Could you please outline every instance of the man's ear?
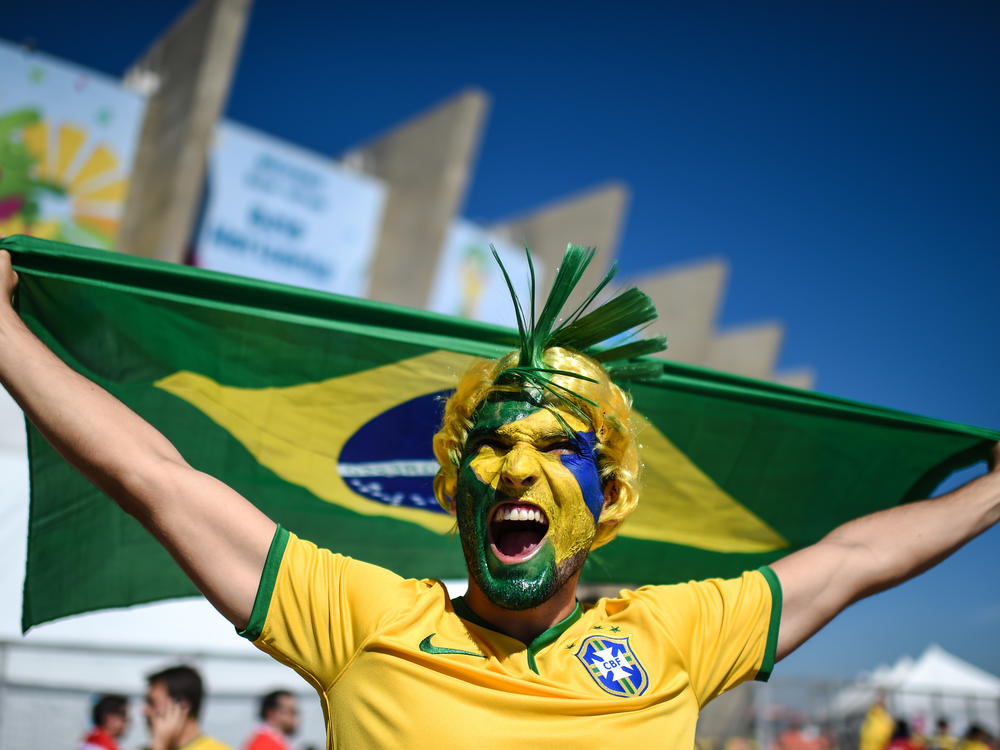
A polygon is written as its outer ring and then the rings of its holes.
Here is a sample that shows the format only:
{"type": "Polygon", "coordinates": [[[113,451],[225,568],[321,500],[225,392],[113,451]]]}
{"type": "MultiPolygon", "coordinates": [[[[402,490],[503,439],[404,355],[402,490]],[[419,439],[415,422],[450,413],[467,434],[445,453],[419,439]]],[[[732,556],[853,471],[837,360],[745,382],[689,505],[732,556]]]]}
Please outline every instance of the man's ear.
{"type": "MultiPolygon", "coordinates": [[[[607,524],[605,517],[619,499],[620,495],[620,486],[615,476],[611,476],[602,483],[603,501],[602,511],[597,524],[607,524]]],[[[616,520],[610,523],[617,523],[616,520]]]]}
{"type": "Polygon", "coordinates": [[[603,482],[602,488],[604,500],[603,506],[603,510],[606,511],[618,501],[620,492],[620,486],[616,477],[612,476],[603,482]]]}

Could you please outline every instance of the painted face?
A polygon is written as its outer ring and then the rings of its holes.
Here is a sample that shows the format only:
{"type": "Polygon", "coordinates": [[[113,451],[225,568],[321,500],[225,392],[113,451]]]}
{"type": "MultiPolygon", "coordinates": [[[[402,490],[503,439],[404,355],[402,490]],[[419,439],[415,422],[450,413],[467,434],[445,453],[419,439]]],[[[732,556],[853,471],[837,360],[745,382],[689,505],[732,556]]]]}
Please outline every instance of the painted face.
{"type": "Polygon", "coordinates": [[[470,434],[458,478],[456,509],[464,553],[472,579],[492,602],[511,610],[529,609],[543,603],[581,568],[593,540],[604,501],[595,452],[596,438],[585,423],[567,412],[558,412],[574,434],[570,436],[551,411],[517,399],[486,402],[476,413],[475,426],[470,434]]]}

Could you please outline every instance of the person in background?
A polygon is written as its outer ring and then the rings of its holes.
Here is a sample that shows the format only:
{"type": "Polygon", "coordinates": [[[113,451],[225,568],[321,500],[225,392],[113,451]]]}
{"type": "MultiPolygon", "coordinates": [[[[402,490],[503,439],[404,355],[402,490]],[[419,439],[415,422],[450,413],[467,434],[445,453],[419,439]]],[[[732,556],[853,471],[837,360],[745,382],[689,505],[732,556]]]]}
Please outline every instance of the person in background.
{"type": "Polygon", "coordinates": [[[859,750],[883,750],[891,737],[896,723],[885,708],[886,696],[880,693],[874,704],[870,708],[866,714],[860,733],[859,750]]]}
{"type": "Polygon", "coordinates": [[[813,725],[804,726],[801,720],[795,718],[787,729],[779,735],[778,739],[772,746],[772,750],[827,750],[831,746],[829,740],[822,734],[817,726],[813,725]]]}
{"type": "Polygon", "coordinates": [[[972,724],[968,728],[960,745],[958,750],[991,750],[992,745],[990,736],[979,724],[972,724]]]}
{"type": "Polygon", "coordinates": [[[261,723],[247,742],[244,750],[292,750],[288,740],[297,732],[299,712],[297,699],[291,692],[284,690],[276,690],[265,695],[261,700],[259,715],[261,723]]]}
{"type": "Polygon", "coordinates": [[[201,677],[197,671],[187,665],[177,665],[149,675],[144,711],[151,737],[151,750],[231,750],[227,746],[203,734],[199,722],[200,711],[204,691],[201,677]]]}
{"type": "Polygon", "coordinates": [[[908,722],[904,719],[900,719],[895,722],[895,726],[891,737],[888,744],[885,746],[885,750],[922,750],[923,745],[913,739],[908,722]]]}
{"type": "Polygon", "coordinates": [[[124,696],[115,694],[106,694],[101,696],[94,705],[92,712],[93,729],[86,735],[81,744],[79,750],[119,750],[117,740],[123,735],[128,725],[128,702],[124,696]]]}
{"type": "Polygon", "coordinates": [[[940,717],[937,721],[935,734],[930,738],[928,746],[930,750],[955,750],[958,746],[958,740],[950,732],[950,727],[948,719],[944,717],[940,717]]]}

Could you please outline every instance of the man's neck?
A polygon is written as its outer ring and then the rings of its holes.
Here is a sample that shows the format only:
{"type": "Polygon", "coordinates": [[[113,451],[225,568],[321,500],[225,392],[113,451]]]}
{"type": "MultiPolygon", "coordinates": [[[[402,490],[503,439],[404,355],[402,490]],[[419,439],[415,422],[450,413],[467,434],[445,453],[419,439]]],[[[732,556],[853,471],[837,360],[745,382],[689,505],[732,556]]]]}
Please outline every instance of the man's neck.
{"type": "Polygon", "coordinates": [[[577,574],[548,599],[536,607],[524,610],[512,610],[506,609],[489,600],[475,582],[470,580],[467,592],[464,597],[464,601],[474,613],[501,632],[517,639],[523,643],[529,644],[542,633],[570,615],[576,607],[577,574]]]}
{"type": "Polygon", "coordinates": [[[196,739],[202,734],[198,721],[192,718],[188,718],[183,729],[177,739],[179,748],[183,748],[196,739]]]}
{"type": "Polygon", "coordinates": [[[288,736],[283,729],[282,729],[277,725],[269,721],[265,721],[262,726],[279,737],[284,740],[288,736]]]}

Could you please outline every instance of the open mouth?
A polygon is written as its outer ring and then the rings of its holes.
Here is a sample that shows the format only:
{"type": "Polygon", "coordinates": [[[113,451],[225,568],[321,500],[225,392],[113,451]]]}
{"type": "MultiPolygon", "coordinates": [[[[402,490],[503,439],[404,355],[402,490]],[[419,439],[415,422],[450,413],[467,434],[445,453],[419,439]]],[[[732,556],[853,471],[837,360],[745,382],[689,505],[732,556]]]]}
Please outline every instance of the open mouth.
{"type": "Polygon", "coordinates": [[[549,522],[544,512],[538,506],[524,502],[506,502],[494,507],[488,524],[490,545],[498,560],[505,564],[516,564],[530,559],[540,547],[548,530],[549,522]]]}

